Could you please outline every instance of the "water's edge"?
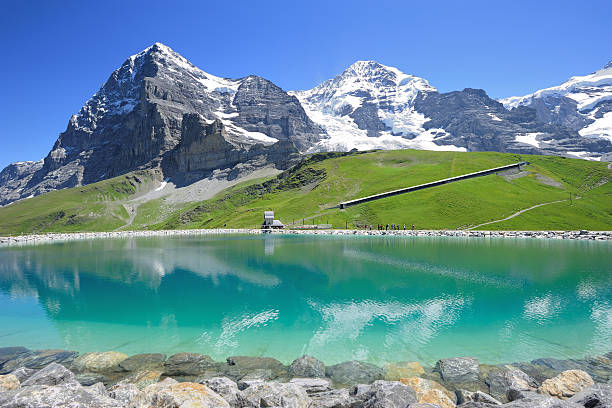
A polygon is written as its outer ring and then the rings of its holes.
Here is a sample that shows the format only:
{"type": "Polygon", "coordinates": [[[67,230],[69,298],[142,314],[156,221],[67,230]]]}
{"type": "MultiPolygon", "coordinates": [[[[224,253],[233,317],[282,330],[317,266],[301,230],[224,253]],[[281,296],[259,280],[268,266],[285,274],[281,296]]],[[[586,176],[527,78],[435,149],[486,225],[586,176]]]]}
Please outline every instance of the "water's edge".
{"type": "Polygon", "coordinates": [[[324,230],[294,230],[288,229],[280,230],[242,229],[192,229],[188,230],[131,231],[58,233],[34,234],[0,237],[0,247],[9,245],[67,241],[88,239],[175,236],[217,235],[224,234],[244,234],[307,235],[340,236],[393,236],[416,237],[448,237],[471,238],[520,238],[543,239],[612,241],[612,231],[589,231],[585,230],[575,231],[476,231],[454,230],[324,230]]]}

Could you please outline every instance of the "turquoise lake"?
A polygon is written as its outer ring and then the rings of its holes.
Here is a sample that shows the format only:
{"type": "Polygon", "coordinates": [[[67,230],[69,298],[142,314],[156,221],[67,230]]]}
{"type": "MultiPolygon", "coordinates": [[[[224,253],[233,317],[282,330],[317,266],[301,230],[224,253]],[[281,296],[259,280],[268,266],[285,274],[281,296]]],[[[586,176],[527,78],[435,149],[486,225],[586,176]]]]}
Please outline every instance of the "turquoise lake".
{"type": "Polygon", "coordinates": [[[301,235],[204,235],[200,236],[103,239],[0,248],[0,347],[21,345],[31,348],[65,348],[83,352],[113,350],[127,353],[188,351],[208,354],[219,361],[233,355],[271,356],[287,363],[303,354],[310,354],[329,364],[355,359],[381,364],[390,361],[415,360],[428,365],[443,357],[474,356],[486,363],[526,361],[542,357],[572,358],[612,351],[612,244],[605,242],[509,239],[309,236],[301,235]]]}

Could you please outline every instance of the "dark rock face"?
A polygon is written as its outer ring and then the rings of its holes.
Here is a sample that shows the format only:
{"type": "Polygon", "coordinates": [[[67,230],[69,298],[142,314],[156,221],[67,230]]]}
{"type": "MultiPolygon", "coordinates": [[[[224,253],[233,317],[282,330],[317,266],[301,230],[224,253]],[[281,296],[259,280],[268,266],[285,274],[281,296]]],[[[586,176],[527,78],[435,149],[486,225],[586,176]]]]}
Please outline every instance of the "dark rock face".
{"type": "Polygon", "coordinates": [[[582,151],[606,153],[612,151],[612,145],[608,140],[581,137],[576,131],[557,123],[544,123],[537,120],[537,110],[525,106],[508,111],[502,104],[488,97],[483,90],[467,88],[463,90],[440,94],[436,92],[420,93],[414,101],[415,110],[422,113],[429,119],[424,125],[425,129],[442,129],[446,132],[434,138],[434,143],[441,145],[452,145],[465,148],[469,151],[493,151],[532,154],[549,154],[564,155],[571,151],[582,151]],[[538,146],[528,143],[521,136],[532,135],[538,146]]]}
{"type": "Polygon", "coordinates": [[[305,150],[320,139],[322,131],[307,115],[297,98],[289,95],[271,82],[258,76],[249,76],[241,81],[233,100],[235,106],[238,112],[238,117],[233,120],[235,124],[248,131],[259,132],[280,140],[291,140],[299,150],[305,150]]]}
{"type": "Polygon", "coordinates": [[[358,128],[366,130],[369,137],[375,137],[380,136],[380,132],[388,129],[381,120],[378,114],[378,107],[374,104],[370,102],[364,102],[361,106],[357,108],[352,112],[349,115],[354,121],[357,124],[358,128]]]}
{"type": "Polygon", "coordinates": [[[441,375],[442,380],[450,382],[461,383],[478,382],[479,370],[478,361],[476,358],[466,357],[459,357],[457,358],[452,358],[439,360],[436,364],[435,370],[441,375]]]}
{"type": "MultiPolygon", "coordinates": [[[[289,145],[295,150],[305,149],[321,138],[320,130],[307,116],[297,99],[263,78],[252,77],[236,80],[219,78],[201,71],[181,56],[162,44],[157,43],[142,52],[129,58],[110,77],[97,93],[70,120],[66,129],[59,137],[43,162],[14,164],[6,168],[0,175],[0,206],[21,198],[57,189],[87,184],[120,175],[139,168],[158,166],[162,156],[176,148],[183,140],[183,114],[197,113],[208,121],[221,120],[226,127],[228,134],[244,149],[262,142],[269,145],[280,140],[282,146],[289,145]]],[[[207,168],[215,165],[229,167],[236,161],[222,162],[223,155],[207,154],[207,168]]],[[[245,157],[230,155],[232,159],[245,157]]]]}
{"type": "Polygon", "coordinates": [[[0,206],[18,199],[26,197],[22,192],[34,174],[43,167],[43,160],[35,161],[19,162],[13,163],[4,168],[0,173],[0,206]]]}

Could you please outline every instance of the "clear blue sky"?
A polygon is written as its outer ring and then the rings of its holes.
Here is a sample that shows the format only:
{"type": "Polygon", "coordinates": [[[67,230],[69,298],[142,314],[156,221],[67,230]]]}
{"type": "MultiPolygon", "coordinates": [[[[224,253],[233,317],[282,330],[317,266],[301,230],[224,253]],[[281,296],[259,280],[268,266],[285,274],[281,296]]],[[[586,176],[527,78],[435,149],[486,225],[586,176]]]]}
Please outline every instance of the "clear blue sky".
{"type": "Polygon", "coordinates": [[[219,76],[236,77],[257,73],[286,89],[307,89],[337,74],[357,59],[372,59],[425,78],[442,92],[468,87],[483,88],[494,98],[523,94],[561,83],[571,76],[589,73],[600,68],[612,58],[612,2],[606,1],[494,1],[332,1],[142,1],[6,1],[0,6],[0,35],[2,39],[0,99],[0,169],[12,161],[40,159],[47,154],[60,132],[65,130],[68,120],[127,57],[158,41],[166,44],[204,70],[219,76]]]}

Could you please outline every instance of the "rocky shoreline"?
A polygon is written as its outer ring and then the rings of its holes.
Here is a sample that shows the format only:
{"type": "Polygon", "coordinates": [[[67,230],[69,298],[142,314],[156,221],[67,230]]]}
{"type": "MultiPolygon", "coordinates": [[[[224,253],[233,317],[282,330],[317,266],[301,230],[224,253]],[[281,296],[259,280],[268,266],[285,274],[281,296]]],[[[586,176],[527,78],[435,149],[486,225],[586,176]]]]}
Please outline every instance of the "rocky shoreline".
{"type": "Polygon", "coordinates": [[[585,230],[575,231],[476,231],[454,230],[393,230],[387,231],[371,230],[302,230],[296,229],[274,230],[248,229],[193,229],[189,230],[132,231],[58,233],[34,234],[0,237],[0,245],[12,245],[79,240],[110,238],[149,237],[172,236],[218,235],[223,234],[262,234],[285,235],[312,235],[335,236],[393,236],[416,237],[447,237],[470,238],[502,238],[575,240],[604,241],[612,240],[612,231],[589,231],[585,230]]]}
{"type": "Polygon", "coordinates": [[[271,357],[232,356],[220,363],[206,355],[195,353],[127,355],[116,351],[80,353],[67,350],[29,350],[23,347],[0,347],[0,407],[142,408],[199,407],[253,408],[266,407],[307,408],[481,408],[500,406],[530,408],[595,408],[612,407],[612,352],[605,355],[572,360],[540,359],[529,362],[493,365],[480,364],[476,358],[462,357],[441,359],[432,367],[424,367],[416,362],[391,363],[381,367],[366,362],[350,361],[328,366],[314,357],[305,355],[286,365],[271,357]]]}

